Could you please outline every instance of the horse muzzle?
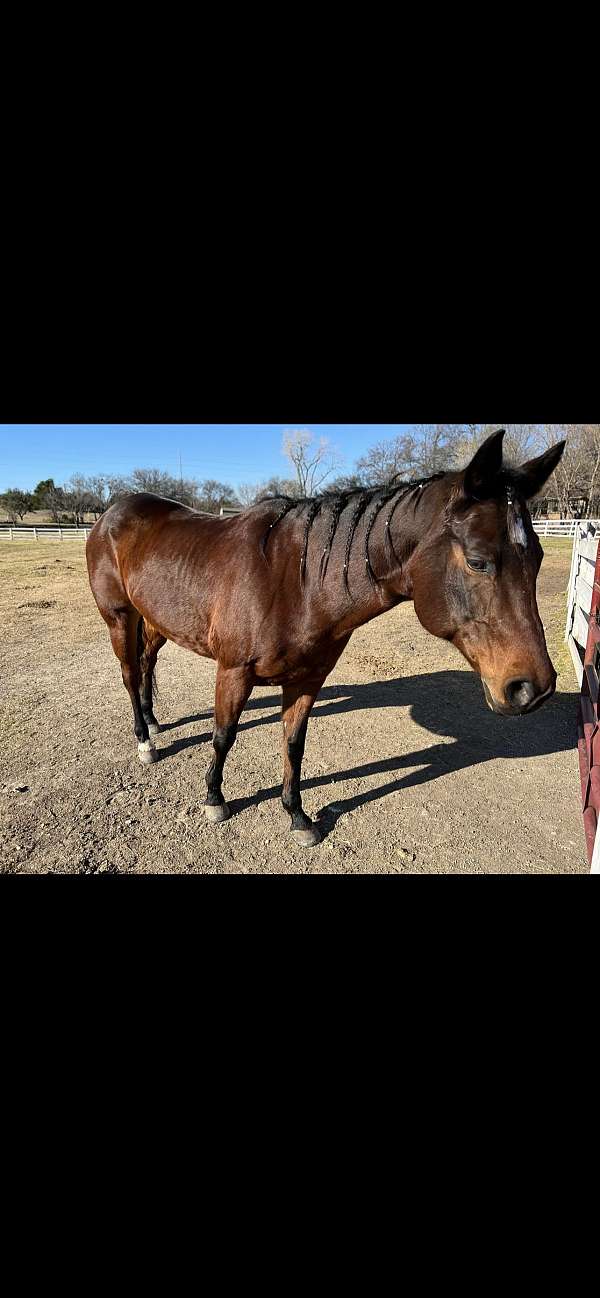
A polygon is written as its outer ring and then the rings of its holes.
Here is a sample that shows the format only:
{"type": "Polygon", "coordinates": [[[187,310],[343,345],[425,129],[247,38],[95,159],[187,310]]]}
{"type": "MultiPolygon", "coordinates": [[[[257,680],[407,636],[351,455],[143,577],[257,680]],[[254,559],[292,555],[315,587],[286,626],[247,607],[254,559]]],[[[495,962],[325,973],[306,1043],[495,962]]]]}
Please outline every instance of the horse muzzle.
{"type": "Polygon", "coordinates": [[[504,716],[521,715],[532,713],[540,707],[548,700],[555,691],[556,685],[556,674],[553,670],[553,679],[548,687],[542,690],[531,679],[519,678],[508,681],[503,688],[503,699],[499,700],[495,697],[486,681],[482,678],[484,692],[488,705],[496,714],[504,716]]]}

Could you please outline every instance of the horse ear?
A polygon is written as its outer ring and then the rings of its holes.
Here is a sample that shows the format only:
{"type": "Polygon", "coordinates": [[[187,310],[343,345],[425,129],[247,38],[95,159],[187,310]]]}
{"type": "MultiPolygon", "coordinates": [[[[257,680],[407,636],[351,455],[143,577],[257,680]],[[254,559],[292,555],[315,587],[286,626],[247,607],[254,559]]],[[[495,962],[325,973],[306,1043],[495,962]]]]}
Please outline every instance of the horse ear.
{"type": "Polygon", "coordinates": [[[493,494],[495,480],[502,466],[502,441],[506,430],[501,429],[487,438],[478,449],[465,471],[464,478],[464,490],[467,495],[480,499],[484,499],[493,494]]]}
{"type": "Polygon", "coordinates": [[[539,456],[527,462],[518,469],[515,474],[519,490],[526,499],[530,499],[538,493],[557,466],[562,456],[566,443],[564,439],[539,456]]]}

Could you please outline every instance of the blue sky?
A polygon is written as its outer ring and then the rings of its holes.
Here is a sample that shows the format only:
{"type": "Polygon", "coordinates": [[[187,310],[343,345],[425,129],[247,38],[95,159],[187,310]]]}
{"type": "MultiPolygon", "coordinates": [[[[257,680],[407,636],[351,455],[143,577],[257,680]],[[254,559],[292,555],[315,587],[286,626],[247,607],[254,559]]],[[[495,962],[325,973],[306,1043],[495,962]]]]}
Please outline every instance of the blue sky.
{"type": "Polygon", "coordinates": [[[338,472],[349,471],[357,458],[374,442],[392,437],[414,426],[406,424],[199,424],[195,425],[47,424],[0,425],[0,492],[12,487],[30,490],[42,479],[51,478],[60,485],[75,471],[88,475],[102,473],[128,474],[134,467],[156,467],[178,475],[180,451],[183,475],[200,479],[213,478],[231,483],[235,487],[242,482],[258,482],[274,475],[287,476],[291,469],[281,452],[282,435],[287,428],[306,427],[317,436],[326,436],[344,458],[338,472]]]}

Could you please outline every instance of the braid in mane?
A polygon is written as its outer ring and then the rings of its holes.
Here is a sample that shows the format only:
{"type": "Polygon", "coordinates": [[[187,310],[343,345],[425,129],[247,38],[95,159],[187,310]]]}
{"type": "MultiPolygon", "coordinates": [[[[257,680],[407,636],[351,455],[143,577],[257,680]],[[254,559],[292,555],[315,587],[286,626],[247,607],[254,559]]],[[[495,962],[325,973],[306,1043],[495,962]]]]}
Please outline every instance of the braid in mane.
{"type": "Polygon", "coordinates": [[[266,546],[272,531],[277,524],[281,521],[290,510],[298,504],[297,500],[289,498],[284,498],[284,503],[279,513],[269,526],[261,542],[262,555],[266,557],[266,546]]]}
{"type": "Polygon", "coordinates": [[[315,518],[321,509],[323,504],[323,497],[317,497],[310,502],[309,508],[305,525],[303,543],[303,547],[300,564],[300,584],[303,585],[305,576],[306,566],[306,561],[310,529],[315,518]]]}
{"type": "Polygon", "coordinates": [[[347,593],[350,595],[348,580],[348,569],[352,542],[358,522],[372,496],[363,490],[356,504],[350,520],[349,530],[346,544],[345,559],[343,571],[344,581],[347,593]]]}
{"type": "Polygon", "coordinates": [[[407,495],[411,488],[409,484],[400,484],[400,486],[396,486],[392,499],[397,493],[397,496],[387,517],[385,525],[385,542],[387,551],[391,561],[399,565],[401,562],[395,550],[391,536],[391,522],[396,509],[401,500],[407,495]]]}
{"type": "MultiPolygon", "coordinates": [[[[369,537],[375,522],[384,504],[396,494],[397,487],[382,487],[373,500],[372,507],[367,517],[365,539],[365,563],[368,576],[372,585],[375,586],[379,584],[378,579],[373,571],[370,561],[369,552],[369,537]]],[[[389,530],[386,527],[386,536],[389,530]]]]}
{"type": "Polygon", "coordinates": [[[339,519],[350,498],[349,493],[342,493],[337,497],[332,500],[330,527],[328,537],[321,558],[319,570],[319,578],[321,587],[324,581],[330,556],[331,548],[339,519]]]}

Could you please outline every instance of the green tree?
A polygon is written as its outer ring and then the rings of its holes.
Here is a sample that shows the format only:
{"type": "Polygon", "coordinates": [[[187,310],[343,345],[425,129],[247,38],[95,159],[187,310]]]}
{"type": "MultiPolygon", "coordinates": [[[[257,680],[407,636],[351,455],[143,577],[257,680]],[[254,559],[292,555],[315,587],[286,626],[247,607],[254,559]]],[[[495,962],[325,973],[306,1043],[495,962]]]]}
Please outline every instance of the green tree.
{"type": "Polygon", "coordinates": [[[25,514],[34,508],[32,493],[25,492],[18,488],[13,488],[6,491],[0,498],[0,503],[11,521],[16,523],[18,518],[22,521],[25,514]]]}
{"type": "Polygon", "coordinates": [[[39,510],[47,508],[45,501],[46,495],[50,492],[55,490],[55,485],[54,481],[52,478],[40,481],[35,488],[33,494],[34,504],[32,509],[39,510]]]}

